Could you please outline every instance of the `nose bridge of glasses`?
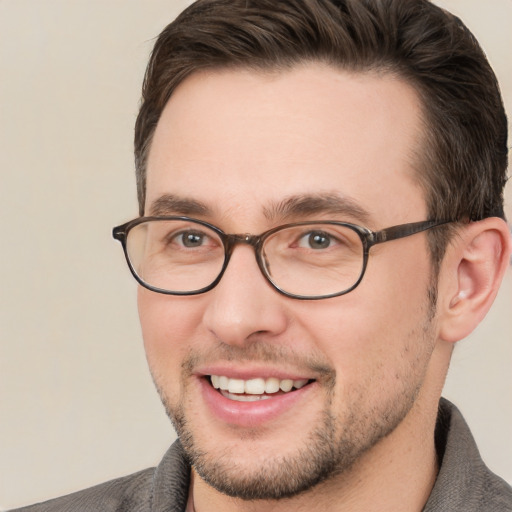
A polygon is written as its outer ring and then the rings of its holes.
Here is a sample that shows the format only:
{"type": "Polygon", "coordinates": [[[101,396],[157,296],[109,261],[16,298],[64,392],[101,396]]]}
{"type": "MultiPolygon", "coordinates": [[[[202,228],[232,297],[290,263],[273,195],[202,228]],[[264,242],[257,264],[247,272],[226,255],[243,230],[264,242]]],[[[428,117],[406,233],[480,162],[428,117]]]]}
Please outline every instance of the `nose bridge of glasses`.
{"type": "Polygon", "coordinates": [[[262,235],[254,235],[247,233],[243,234],[231,234],[225,235],[224,241],[226,250],[226,264],[231,258],[233,251],[237,245],[241,244],[244,245],[248,245],[253,248],[255,257],[258,265],[264,274],[261,260],[260,262],[261,255],[262,235]]]}
{"type": "Polygon", "coordinates": [[[229,241],[229,245],[233,248],[239,244],[243,244],[250,245],[256,249],[260,243],[261,236],[257,235],[253,235],[248,233],[242,234],[233,234],[227,235],[227,240],[229,241]]]}
{"type": "Polygon", "coordinates": [[[242,234],[230,234],[224,235],[224,241],[226,253],[223,274],[231,258],[234,250],[237,245],[250,245],[253,249],[257,264],[264,277],[268,279],[265,271],[265,267],[268,262],[261,261],[261,247],[263,239],[261,235],[254,235],[247,233],[242,234]]]}

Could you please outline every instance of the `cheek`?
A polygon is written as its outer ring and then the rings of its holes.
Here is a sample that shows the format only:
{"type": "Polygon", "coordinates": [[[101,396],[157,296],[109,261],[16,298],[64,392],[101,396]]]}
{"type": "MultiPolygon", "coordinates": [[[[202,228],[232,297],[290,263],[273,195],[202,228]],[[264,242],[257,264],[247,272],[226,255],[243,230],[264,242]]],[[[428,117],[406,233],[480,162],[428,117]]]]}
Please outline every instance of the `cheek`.
{"type": "Polygon", "coordinates": [[[146,355],[153,375],[165,373],[166,374],[179,375],[179,370],[181,363],[197,338],[198,329],[201,325],[202,311],[194,297],[181,297],[169,296],[152,292],[139,286],[138,295],[138,307],[146,355]]]}
{"type": "Polygon", "coordinates": [[[379,326],[382,333],[398,331],[407,332],[421,319],[429,312],[428,292],[431,285],[431,267],[427,248],[412,237],[385,244],[378,249],[382,252],[375,251],[375,257],[370,256],[367,272],[360,290],[365,296],[368,303],[367,313],[369,313],[368,322],[379,326]]]}
{"type": "Polygon", "coordinates": [[[300,323],[300,329],[313,339],[316,346],[336,370],[338,386],[353,387],[364,381],[379,386],[385,382],[391,385],[396,376],[404,373],[418,358],[422,358],[425,352],[423,327],[428,316],[429,303],[427,293],[430,283],[429,262],[408,261],[395,254],[395,258],[388,259],[385,271],[380,268],[378,259],[372,262],[371,257],[367,273],[359,287],[347,295],[325,301],[299,303],[295,317],[300,323]]]}

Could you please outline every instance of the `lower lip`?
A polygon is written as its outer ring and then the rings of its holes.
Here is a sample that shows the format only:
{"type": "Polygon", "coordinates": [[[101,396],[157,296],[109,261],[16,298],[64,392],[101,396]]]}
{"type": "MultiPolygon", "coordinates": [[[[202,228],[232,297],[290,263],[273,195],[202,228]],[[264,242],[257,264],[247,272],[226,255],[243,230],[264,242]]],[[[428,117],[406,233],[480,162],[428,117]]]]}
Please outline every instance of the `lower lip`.
{"type": "Polygon", "coordinates": [[[297,406],[297,402],[306,397],[315,385],[315,383],[309,384],[300,389],[256,401],[248,402],[235,401],[225,397],[217,390],[213,388],[207,378],[199,378],[204,399],[214,416],[223,422],[236,426],[249,428],[260,426],[284,414],[293,407],[297,406]]]}

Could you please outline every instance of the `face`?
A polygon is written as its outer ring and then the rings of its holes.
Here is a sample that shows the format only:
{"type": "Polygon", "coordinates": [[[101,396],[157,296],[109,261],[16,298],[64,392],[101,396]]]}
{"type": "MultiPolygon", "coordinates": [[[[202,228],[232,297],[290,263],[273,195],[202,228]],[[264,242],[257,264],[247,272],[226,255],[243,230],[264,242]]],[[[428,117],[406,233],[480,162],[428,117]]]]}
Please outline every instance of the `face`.
{"type": "MultiPolygon", "coordinates": [[[[319,301],[301,301],[278,294],[261,275],[251,246],[238,245],[219,284],[209,292],[194,296],[167,296],[139,288],[138,302],[147,357],[155,383],[198,474],[213,487],[234,497],[275,499],[290,496],[350,469],[414,413],[418,396],[422,393],[436,334],[428,297],[431,275],[425,233],[373,247],[363,282],[350,294],[319,301]]],[[[361,224],[373,230],[426,219],[425,201],[413,175],[413,155],[421,139],[419,102],[413,90],[395,77],[370,74],[350,74],[318,64],[311,64],[275,74],[240,70],[219,71],[194,75],[182,83],[168,103],[157,126],[148,161],[146,214],[187,215],[208,221],[228,233],[260,233],[283,223],[313,220],[338,220],[361,224]]]]}

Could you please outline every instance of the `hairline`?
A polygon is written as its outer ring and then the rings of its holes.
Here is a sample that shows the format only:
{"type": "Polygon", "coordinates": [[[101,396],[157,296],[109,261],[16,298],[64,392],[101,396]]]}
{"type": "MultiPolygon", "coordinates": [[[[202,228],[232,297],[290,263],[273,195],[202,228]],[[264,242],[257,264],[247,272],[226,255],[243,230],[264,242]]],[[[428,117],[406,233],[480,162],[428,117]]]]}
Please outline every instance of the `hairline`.
{"type": "Polygon", "coordinates": [[[355,65],[346,65],[328,58],[316,57],[309,58],[290,58],[286,61],[278,62],[267,61],[249,62],[232,62],[198,67],[183,75],[171,89],[159,114],[159,118],[148,132],[139,160],[136,164],[139,199],[139,215],[144,215],[146,196],[148,162],[154,136],[163,112],[177,89],[193,76],[200,74],[214,73],[226,71],[250,71],[264,75],[279,75],[287,71],[311,64],[321,64],[336,70],[359,76],[371,75],[380,76],[393,76],[411,88],[414,92],[418,101],[419,111],[419,120],[418,139],[415,147],[411,149],[411,177],[422,190],[427,207],[427,216],[432,216],[434,212],[431,195],[433,191],[428,177],[422,178],[422,174],[429,174],[426,168],[427,162],[426,147],[435,145],[433,139],[433,126],[428,114],[427,103],[420,85],[412,78],[397,64],[388,62],[380,64],[374,63],[359,66],[355,65]]]}
{"type": "MultiPolygon", "coordinates": [[[[160,111],[158,120],[153,125],[146,138],[143,149],[140,154],[141,158],[137,166],[137,187],[139,198],[139,214],[143,217],[145,208],[148,161],[154,135],[163,112],[176,90],[192,76],[202,73],[213,73],[227,71],[250,71],[262,74],[277,75],[296,68],[310,64],[321,64],[337,70],[356,75],[394,76],[412,89],[417,97],[419,112],[418,135],[415,147],[411,148],[411,170],[410,177],[422,191],[427,210],[427,217],[435,221],[435,191],[430,176],[432,169],[428,168],[436,165],[436,158],[429,158],[428,154],[435,150],[435,127],[427,108],[427,99],[421,83],[407,72],[407,68],[401,66],[396,62],[387,61],[359,64],[347,64],[325,57],[313,56],[309,58],[299,57],[291,57],[278,61],[228,62],[199,66],[182,75],[170,90],[160,111]]],[[[433,278],[437,277],[447,244],[458,229],[450,224],[426,232],[433,278]]]]}

